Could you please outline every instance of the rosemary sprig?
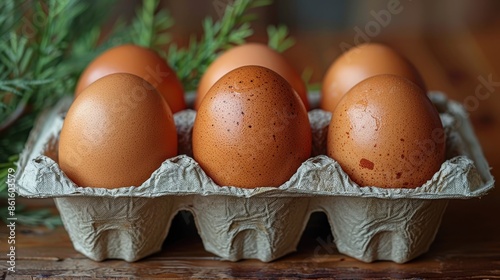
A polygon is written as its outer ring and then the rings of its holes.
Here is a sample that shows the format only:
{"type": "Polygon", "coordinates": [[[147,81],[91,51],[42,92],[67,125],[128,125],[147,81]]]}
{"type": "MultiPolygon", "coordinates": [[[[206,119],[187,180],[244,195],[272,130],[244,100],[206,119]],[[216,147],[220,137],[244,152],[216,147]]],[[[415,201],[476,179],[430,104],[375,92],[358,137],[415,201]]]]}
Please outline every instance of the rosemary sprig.
{"type": "Polygon", "coordinates": [[[295,44],[295,40],[289,36],[288,30],[287,26],[283,25],[275,26],[270,25],[267,29],[268,39],[268,45],[269,47],[274,49],[279,52],[284,52],[295,44]]]}
{"type": "MultiPolygon", "coordinates": [[[[22,116],[16,121],[14,126],[2,133],[0,140],[0,163],[8,163],[10,158],[18,155],[22,151],[24,144],[36,118],[36,114],[31,113],[22,116]]],[[[0,181],[0,185],[5,184],[5,181],[0,181]]]]}
{"type": "MultiPolygon", "coordinates": [[[[9,157],[7,162],[0,164],[0,181],[5,182],[7,182],[9,171],[9,169],[14,168],[16,167],[15,163],[18,159],[19,158],[18,154],[13,156],[9,157]]],[[[7,198],[7,184],[0,184],[0,198],[7,198]]]]}
{"type": "MultiPolygon", "coordinates": [[[[216,1],[220,19],[215,21],[207,17],[202,23],[204,35],[200,38],[192,37],[187,48],[181,48],[174,44],[167,45],[170,41],[168,30],[173,24],[173,20],[166,10],[158,10],[160,0],[144,0],[134,19],[129,25],[118,19],[110,35],[104,37],[100,28],[115,1],[97,1],[87,2],[76,0],[32,0],[28,4],[14,0],[1,0],[0,5],[0,179],[0,198],[7,194],[6,180],[9,168],[14,168],[37,114],[44,108],[55,102],[63,95],[72,93],[79,75],[92,59],[110,47],[126,43],[132,43],[154,49],[164,57],[174,69],[187,91],[195,88],[202,74],[219,53],[235,45],[241,44],[254,33],[249,23],[257,17],[247,11],[270,4],[272,0],[240,0],[216,1]],[[9,129],[2,128],[2,124],[17,112],[23,113],[9,129]]],[[[26,211],[18,206],[16,215],[20,223],[35,225],[43,224],[50,227],[60,224],[60,219],[46,210],[26,211]]],[[[269,45],[280,52],[288,49],[294,42],[288,36],[288,30],[283,26],[268,28],[269,45]]],[[[0,208],[0,219],[6,216],[4,208],[0,208]]]]}
{"type": "MultiPolygon", "coordinates": [[[[64,94],[71,93],[76,83],[76,79],[85,66],[76,67],[72,62],[77,60],[72,49],[78,50],[82,53],[92,53],[97,41],[96,26],[103,21],[97,19],[96,15],[106,15],[96,9],[102,9],[102,4],[88,4],[75,0],[35,0],[26,5],[14,0],[0,1],[0,132],[0,197],[5,197],[7,190],[6,180],[9,168],[15,168],[15,162],[24,145],[38,112],[55,102],[64,94]],[[2,126],[11,121],[15,121],[9,129],[2,126]],[[90,41],[83,42],[81,38],[85,38],[90,41]],[[94,30],[92,34],[87,31],[94,30]]],[[[16,208],[19,221],[33,224],[44,223],[58,218],[52,218],[48,213],[30,212],[25,214],[20,208],[16,208]]],[[[0,207],[1,218],[5,217],[4,213],[5,207],[0,207]]]]}
{"type": "Polygon", "coordinates": [[[246,12],[251,9],[271,4],[270,0],[237,0],[231,5],[229,2],[221,19],[214,22],[211,18],[206,18],[203,22],[203,36],[198,40],[192,36],[188,47],[184,49],[180,49],[176,44],[172,44],[169,49],[167,58],[170,66],[173,67],[186,90],[194,90],[203,74],[208,66],[216,57],[218,53],[234,45],[242,44],[253,32],[249,23],[256,18],[255,16],[246,12]]]}
{"type": "Polygon", "coordinates": [[[151,0],[147,1],[144,1],[142,7],[138,12],[132,24],[133,31],[131,37],[134,44],[154,49],[160,51],[166,44],[170,42],[170,37],[167,31],[174,24],[173,20],[168,13],[167,10],[161,10],[156,12],[160,3],[160,0],[151,0]]]}
{"type": "Polygon", "coordinates": [[[0,1],[0,37],[2,37],[6,34],[17,28],[18,21],[20,22],[22,15],[22,7],[25,3],[22,1],[0,1]]]}
{"type": "MultiPolygon", "coordinates": [[[[62,225],[62,221],[60,217],[56,215],[52,214],[52,212],[48,209],[25,210],[24,206],[20,205],[21,206],[16,206],[16,222],[20,224],[31,226],[37,226],[42,225],[47,227],[51,229],[56,227],[62,225]]],[[[0,216],[3,221],[7,223],[6,217],[8,217],[8,208],[0,208],[0,216]]]]}

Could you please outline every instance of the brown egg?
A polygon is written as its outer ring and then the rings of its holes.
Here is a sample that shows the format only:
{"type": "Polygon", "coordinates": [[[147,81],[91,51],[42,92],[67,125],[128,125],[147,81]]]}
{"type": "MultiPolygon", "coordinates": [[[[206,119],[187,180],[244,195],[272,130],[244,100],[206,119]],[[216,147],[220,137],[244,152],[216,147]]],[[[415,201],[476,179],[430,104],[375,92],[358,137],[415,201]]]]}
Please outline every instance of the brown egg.
{"type": "Polygon", "coordinates": [[[115,188],[129,186],[140,186],[159,167],[163,161],[177,154],[177,135],[171,110],[157,91],[143,79],[135,75],[124,73],[118,73],[105,76],[93,83],[83,91],[71,106],[64,121],[59,143],[59,165],[66,175],[78,185],[105,188],[115,188]]]}
{"type": "Polygon", "coordinates": [[[193,150],[194,158],[208,175],[219,185],[247,188],[270,186],[277,187],[289,180],[303,162],[310,157],[311,149],[311,129],[309,124],[307,112],[299,97],[282,77],[272,70],[258,66],[245,66],[231,71],[222,77],[209,91],[200,106],[193,128],[193,150]]]}
{"type": "Polygon", "coordinates": [[[361,186],[373,186],[387,188],[412,188],[419,187],[432,177],[439,169],[445,158],[445,136],[438,112],[420,87],[407,79],[400,76],[384,74],[369,78],[359,83],[350,90],[340,102],[333,113],[328,134],[327,147],[328,155],[339,162],[342,168],[350,177],[354,181],[361,186]]]}
{"type": "Polygon", "coordinates": [[[424,83],[420,75],[414,66],[408,60],[391,48],[382,44],[372,43],[367,43],[351,49],[339,57],[329,68],[323,80],[320,107],[324,110],[333,112],[340,100],[352,87],[361,81],[369,77],[381,74],[391,74],[400,75],[410,80],[426,90],[424,83]]]}
{"type": "Polygon", "coordinates": [[[173,113],[180,111],[186,108],[183,88],[175,73],[161,57],[154,51],[146,48],[134,45],[122,45],[110,49],[105,52],[96,58],[89,64],[80,77],[75,92],[75,98],[87,87],[95,81],[106,75],[117,73],[130,73],[139,76],[155,87],[167,102],[173,113]]]}
{"type": "Polygon", "coordinates": [[[198,109],[204,96],[213,85],[224,75],[230,71],[239,67],[247,65],[256,65],[268,68],[278,73],[290,83],[292,87],[299,95],[307,110],[309,110],[309,103],[307,97],[307,90],[305,84],[296,70],[289,63],[284,56],[265,45],[257,43],[249,43],[232,48],[221,55],[207,68],[200,81],[197,91],[197,95],[195,101],[195,109],[198,109]]]}

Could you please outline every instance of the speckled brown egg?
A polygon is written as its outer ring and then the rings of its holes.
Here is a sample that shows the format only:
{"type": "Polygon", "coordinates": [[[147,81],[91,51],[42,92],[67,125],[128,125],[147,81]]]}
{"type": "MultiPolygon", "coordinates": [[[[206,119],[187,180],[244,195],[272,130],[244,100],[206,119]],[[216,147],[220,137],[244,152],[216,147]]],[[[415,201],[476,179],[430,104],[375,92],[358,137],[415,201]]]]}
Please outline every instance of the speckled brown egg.
{"type": "Polygon", "coordinates": [[[306,110],[310,109],[307,97],[307,90],[305,84],[300,75],[286,59],[283,55],[263,44],[257,43],[247,43],[242,45],[234,47],[220,55],[207,69],[200,80],[195,101],[195,109],[198,109],[201,102],[208,90],[224,75],[230,71],[239,67],[247,65],[256,65],[265,67],[274,71],[280,75],[291,84],[292,87],[298,94],[305,106],[306,110]]]}
{"type": "Polygon", "coordinates": [[[438,112],[420,87],[407,79],[400,76],[384,74],[372,77],[360,82],[349,91],[334,110],[329,128],[327,146],[328,155],[337,161],[352,180],[361,186],[373,186],[387,188],[412,188],[419,187],[432,177],[439,169],[445,158],[445,137],[443,128],[438,112]]]}
{"type": "Polygon", "coordinates": [[[272,186],[277,187],[289,180],[303,162],[310,157],[311,149],[311,130],[306,110],[298,95],[294,92],[289,83],[274,71],[260,66],[245,66],[231,71],[222,77],[209,91],[200,106],[193,128],[193,153],[195,159],[206,173],[219,185],[249,188],[272,186]]]}
{"type": "Polygon", "coordinates": [[[120,73],[108,75],[96,81],[84,90],[71,106],[64,121],[59,143],[59,166],[71,180],[80,186],[107,188],[115,188],[129,186],[139,186],[150,177],[163,161],[177,154],[177,135],[171,110],[159,93],[140,77],[130,74],[120,73]]]}
{"type": "Polygon", "coordinates": [[[181,83],[177,77],[175,72],[171,69],[164,59],[151,49],[145,48],[140,46],[127,44],[112,48],[106,51],[93,60],[86,68],[80,77],[75,92],[75,97],[79,96],[82,91],[92,83],[104,76],[115,73],[128,73],[136,75],[144,79],[156,89],[167,102],[173,113],[180,111],[186,108],[184,96],[184,91],[181,83]]]}
{"type": "Polygon", "coordinates": [[[342,97],[355,85],[361,81],[369,77],[381,74],[393,74],[402,76],[417,84],[425,90],[425,85],[420,75],[411,62],[393,49],[385,45],[376,43],[366,43],[353,48],[343,54],[337,59],[332,64],[326,73],[322,85],[322,90],[320,106],[323,110],[333,112],[342,97]]]}

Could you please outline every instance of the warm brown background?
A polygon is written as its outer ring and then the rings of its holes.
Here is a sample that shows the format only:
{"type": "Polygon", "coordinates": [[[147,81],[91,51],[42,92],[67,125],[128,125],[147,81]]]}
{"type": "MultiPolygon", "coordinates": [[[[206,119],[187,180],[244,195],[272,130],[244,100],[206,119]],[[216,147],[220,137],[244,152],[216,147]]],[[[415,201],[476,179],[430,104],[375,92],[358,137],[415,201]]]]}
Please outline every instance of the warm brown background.
{"type": "MultiPolygon", "coordinates": [[[[435,242],[428,253],[407,264],[400,265],[389,262],[363,263],[339,254],[329,240],[328,226],[323,216],[314,216],[304,234],[297,252],[271,263],[263,263],[251,260],[234,263],[220,261],[214,256],[204,251],[192,222],[187,223],[182,217],[178,217],[161,253],[132,264],[121,261],[92,262],[74,251],[63,228],[52,231],[41,228],[18,228],[18,275],[66,277],[72,276],[105,277],[145,276],[154,277],[246,277],[263,278],[267,277],[356,278],[403,278],[422,277],[455,278],[459,277],[500,278],[500,189],[495,189],[483,198],[450,202],[435,242]]],[[[390,23],[369,40],[389,44],[408,57],[421,72],[429,88],[443,91],[456,101],[477,100],[477,106],[468,110],[478,137],[495,177],[500,178],[500,63],[500,2],[483,0],[455,1],[433,1],[401,0],[402,12],[392,16],[390,23]],[[481,77],[498,82],[489,92],[476,93],[476,88],[481,85],[481,77]]],[[[277,0],[273,6],[259,9],[260,20],[255,24],[256,34],[251,40],[266,42],[265,28],[268,24],[287,23],[297,44],[285,54],[298,70],[310,69],[313,73],[312,83],[320,83],[328,66],[341,52],[340,44],[344,42],[353,45],[356,28],[364,29],[373,19],[372,13],[386,9],[391,0],[363,1],[277,0]]],[[[233,2],[229,0],[192,0],[178,1],[173,0],[161,2],[174,16],[176,24],[172,31],[174,41],[185,45],[191,33],[200,34],[202,18],[209,14],[217,18],[216,4],[233,2]]],[[[126,0],[116,7],[116,14],[126,15],[133,13],[138,0],[126,0]]],[[[0,228],[0,267],[5,267],[5,248],[6,226],[0,228]]],[[[0,271],[0,279],[7,275],[0,271]]]]}

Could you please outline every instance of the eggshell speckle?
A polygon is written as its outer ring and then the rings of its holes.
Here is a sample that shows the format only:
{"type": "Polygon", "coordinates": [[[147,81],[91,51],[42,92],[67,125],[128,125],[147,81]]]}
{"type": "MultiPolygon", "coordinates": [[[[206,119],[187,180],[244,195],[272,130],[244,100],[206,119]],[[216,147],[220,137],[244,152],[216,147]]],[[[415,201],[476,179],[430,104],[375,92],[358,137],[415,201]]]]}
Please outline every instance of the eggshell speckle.
{"type": "Polygon", "coordinates": [[[289,83],[272,70],[258,66],[245,66],[236,69],[223,76],[209,91],[200,106],[193,128],[193,151],[195,159],[209,176],[219,185],[233,186],[245,188],[272,186],[279,186],[288,180],[296,171],[301,164],[311,155],[311,130],[306,109],[296,93],[292,89],[289,83]]]}
{"type": "Polygon", "coordinates": [[[439,169],[444,160],[445,154],[445,137],[443,127],[436,109],[420,87],[408,80],[400,76],[390,75],[379,75],[364,80],[352,88],[341,101],[333,113],[329,128],[327,144],[327,154],[338,162],[351,179],[361,186],[372,186],[388,188],[412,188],[419,187],[432,177],[439,169]]]}
{"type": "Polygon", "coordinates": [[[233,48],[220,55],[207,69],[201,79],[197,90],[197,94],[195,102],[195,109],[198,109],[205,95],[212,86],[225,74],[234,69],[247,65],[254,65],[266,67],[276,72],[289,82],[292,87],[298,94],[305,106],[306,110],[309,110],[309,103],[307,97],[307,90],[305,84],[298,73],[283,55],[265,45],[257,43],[247,43],[233,48]]]}
{"type": "Polygon", "coordinates": [[[404,57],[388,46],[376,43],[367,43],[353,48],[341,55],[330,67],[326,73],[323,80],[320,107],[324,110],[333,112],[342,97],[356,84],[369,77],[381,74],[391,74],[403,76],[420,86],[425,92],[426,88],[422,78],[414,66],[404,57]]]}
{"type": "Polygon", "coordinates": [[[110,49],[101,54],[89,64],[80,77],[75,92],[75,97],[79,96],[80,93],[93,82],[107,75],[115,73],[128,73],[136,75],[142,78],[155,87],[165,100],[170,107],[173,113],[180,111],[186,108],[184,96],[184,91],[181,83],[174,72],[163,59],[154,51],[140,46],[132,45],[122,45],[110,49]]]}
{"type": "Polygon", "coordinates": [[[71,106],[64,121],[59,143],[59,165],[68,177],[79,186],[111,188],[142,185],[161,164],[165,160],[176,155],[177,151],[177,135],[171,110],[163,99],[153,87],[140,77],[130,74],[121,73],[108,75],[96,81],[84,90],[71,106]]]}

